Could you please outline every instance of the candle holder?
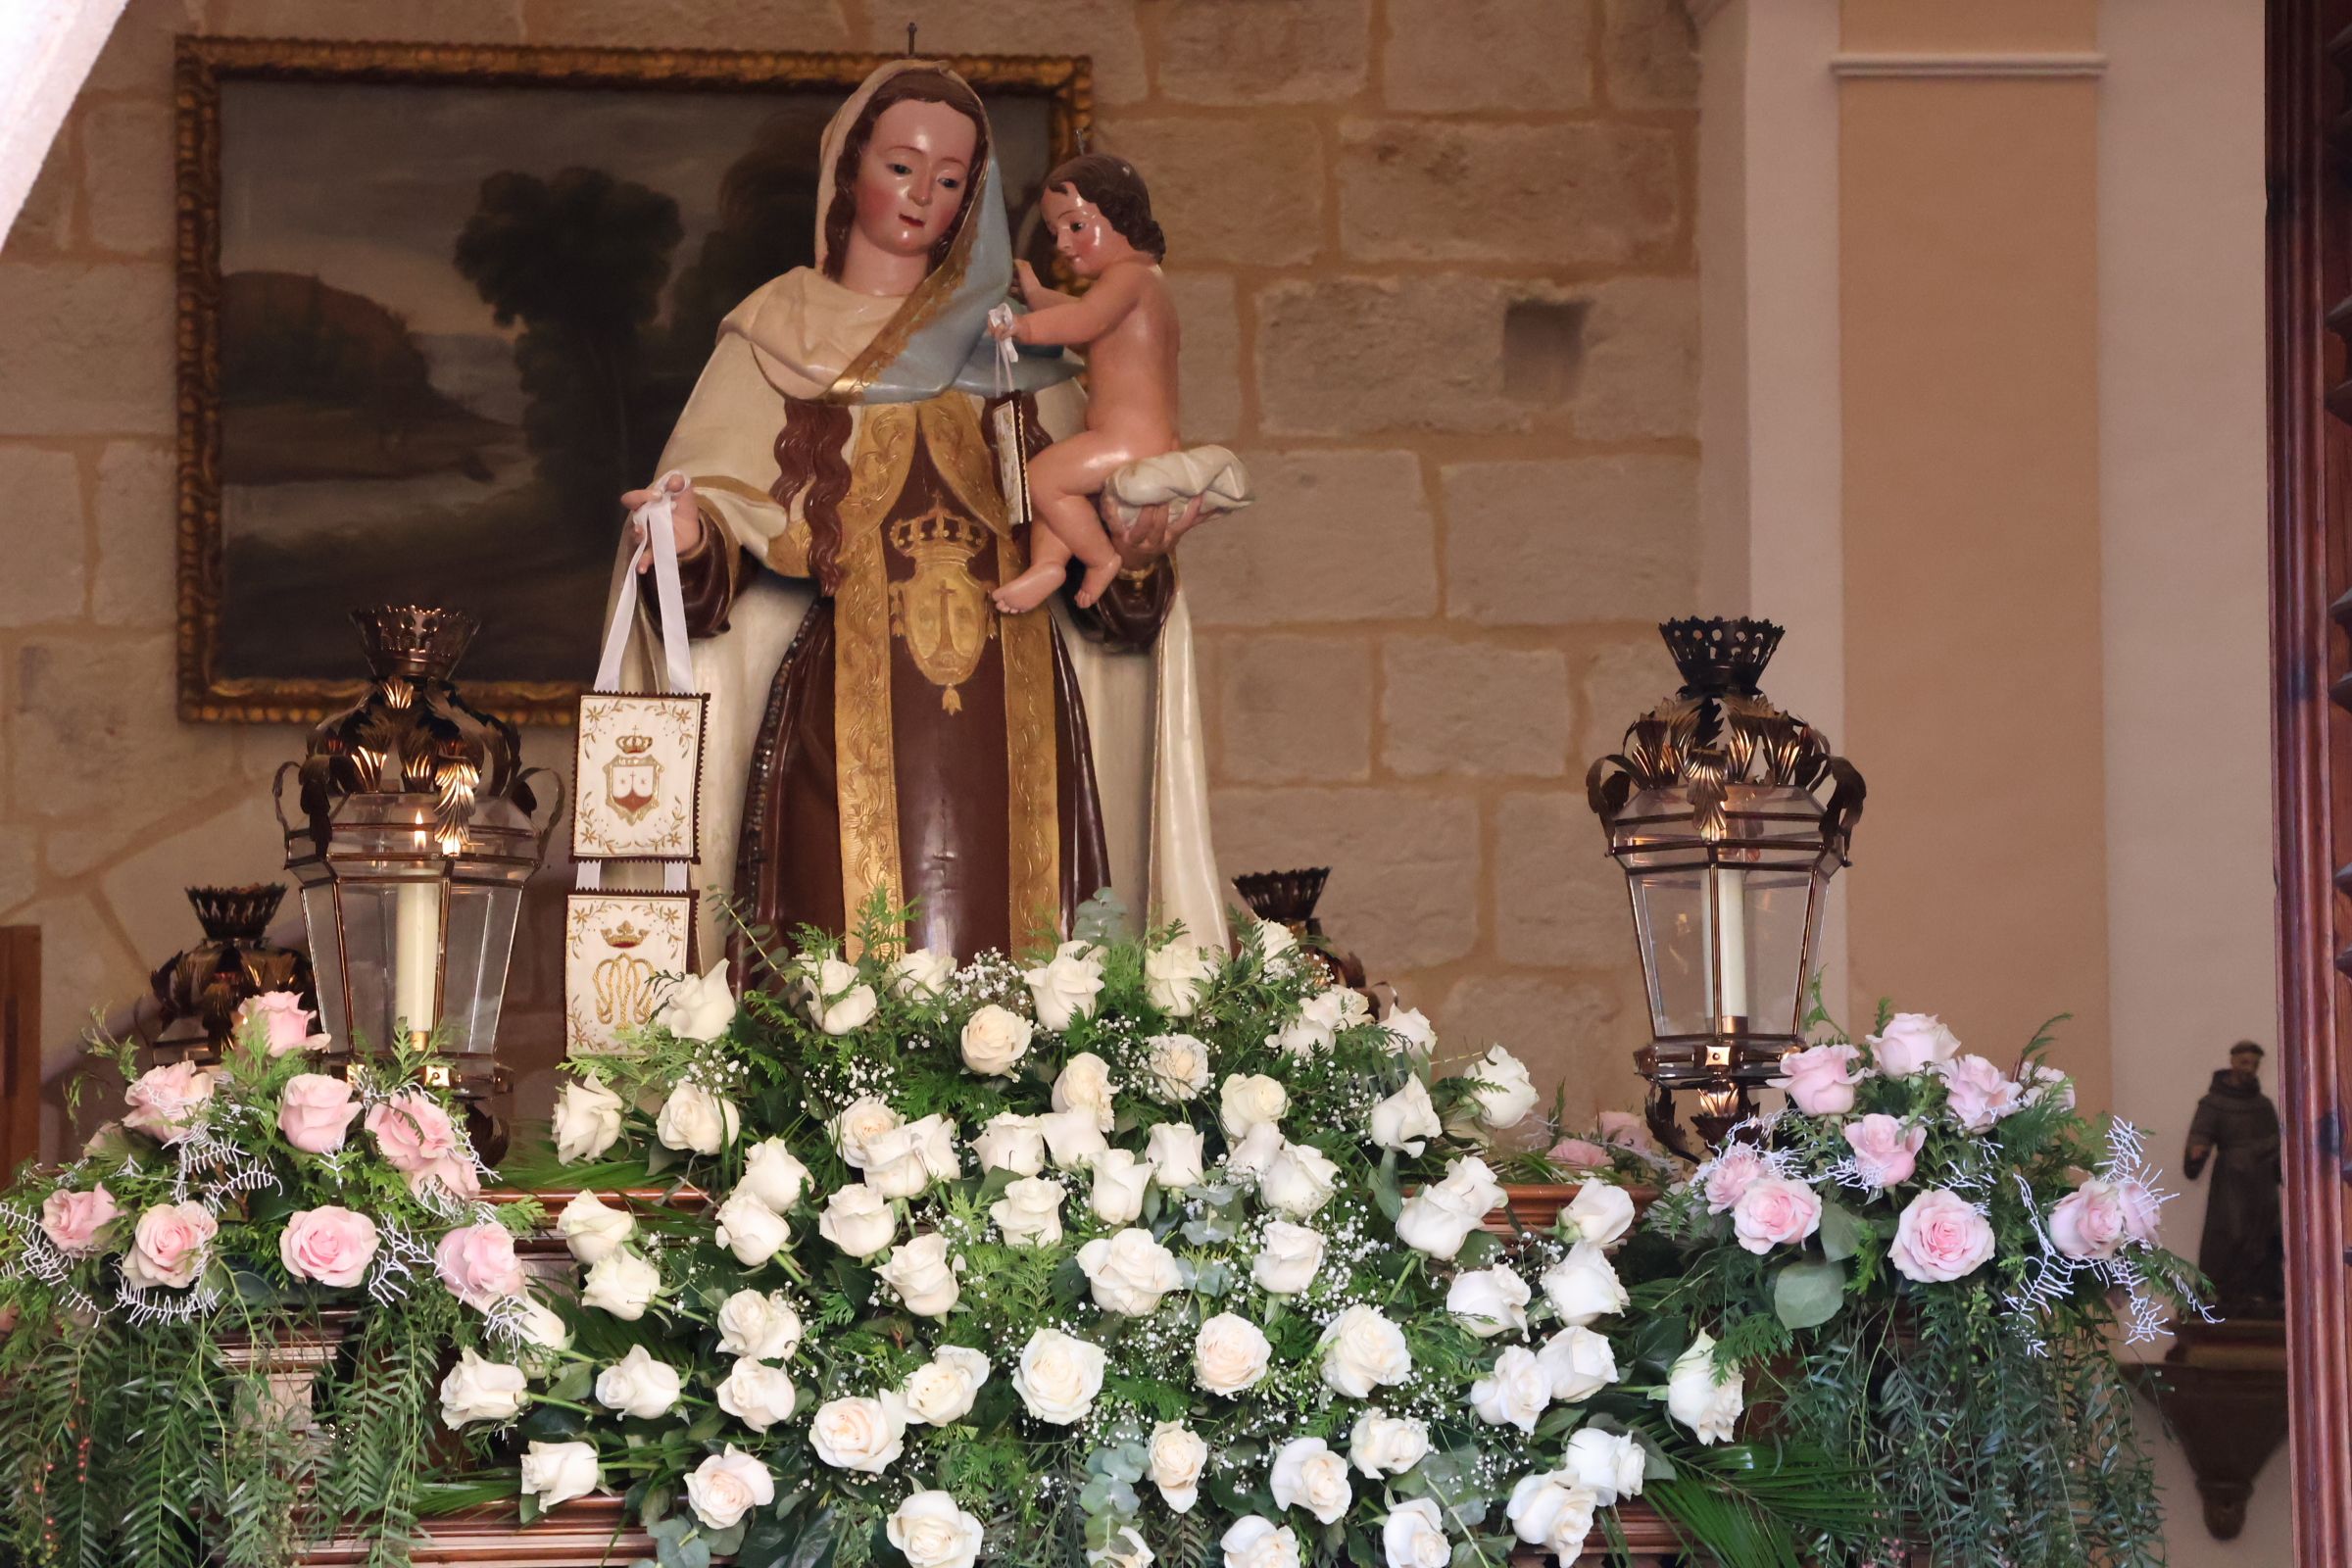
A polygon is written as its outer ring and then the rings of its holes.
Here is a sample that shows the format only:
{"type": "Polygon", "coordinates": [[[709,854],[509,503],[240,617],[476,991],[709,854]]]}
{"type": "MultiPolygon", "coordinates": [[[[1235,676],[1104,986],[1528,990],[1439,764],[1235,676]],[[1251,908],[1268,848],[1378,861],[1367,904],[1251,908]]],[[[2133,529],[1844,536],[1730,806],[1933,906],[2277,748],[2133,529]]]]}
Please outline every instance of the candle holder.
{"type": "Polygon", "coordinates": [[[1621,751],[1595,762],[1588,775],[1589,800],[1626,875],[1649,1005],[1652,1040],[1637,1053],[1637,1066],[1654,1087],[1649,1120],[1664,1133],[1673,1127],[1672,1096],[1682,1090],[1715,1097],[1696,1118],[1712,1144],[1746,1114],[1748,1090],[1778,1074],[1782,1057],[1802,1045],[1802,1024],[1828,884],[1843,864],[1866,790],[1861,776],[1813,727],[1774,707],[1757,683],[1784,633],[1769,620],[1677,619],[1659,628],[1684,681],[1679,692],[1629,726],[1621,751]]]}
{"type": "Polygon", "coordinates": [[[318,1007],[312,966],[304,953],[270,943],[267,930],[286,891],[281,883],[227,887],[192,887],[185,890],[205,939],[165,962],[151,975],[151,990],[159,1005],[159,1032],[149,1054],[157,1064],[186,1060],[207,1064],[218,1062],[234,1033],[236,1011],[248,999],[267,992],[289,991],[300,994],[306,1008],[318,1007]]]}

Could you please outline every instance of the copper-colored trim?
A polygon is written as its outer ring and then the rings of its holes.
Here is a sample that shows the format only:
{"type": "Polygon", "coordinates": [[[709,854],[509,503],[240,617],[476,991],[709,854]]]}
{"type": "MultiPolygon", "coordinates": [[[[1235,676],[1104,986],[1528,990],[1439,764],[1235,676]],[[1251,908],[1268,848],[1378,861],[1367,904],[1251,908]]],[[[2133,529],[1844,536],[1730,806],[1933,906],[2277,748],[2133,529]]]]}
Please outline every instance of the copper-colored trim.
{"type": "MultiPolygon", "coordinates": [[[[873,69],[898,57],[879,54],[530,47],[182,36],[175,57],[177,512],[177,707],[182,720],[205,722],[314,722],[357,700],[366,682],[268,677],[227,678],[217,671],[223,582],[220,493],[220,91],[223,80],[650,88],[670,90],[852,89],[873,69]]],[[[1054,161],[1073,155],[1093,123],[1094,94],[1087,56],[950,56],[946,63],[983,94],[1046,98],[1054,161]]],[[[476,682],[467,688],[487,710],[514,723],[569,724],[587,680],[476,682]]]]}

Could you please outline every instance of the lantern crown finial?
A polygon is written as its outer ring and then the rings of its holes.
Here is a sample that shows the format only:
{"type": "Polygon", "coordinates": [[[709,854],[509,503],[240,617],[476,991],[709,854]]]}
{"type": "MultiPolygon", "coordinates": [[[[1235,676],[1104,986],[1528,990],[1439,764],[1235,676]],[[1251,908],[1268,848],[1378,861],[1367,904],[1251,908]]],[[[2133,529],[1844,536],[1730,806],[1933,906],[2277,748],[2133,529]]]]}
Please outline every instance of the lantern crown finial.
{"type": "Polygon", "coordinates": [[[1685,617],[1662,622],[1658,629],[1684,681],[1681,695],[1687,698],[1719,697],[1728,694],[1753,695],[1758,692],[1761,676],[1786,630],[1777,623],[1754,617],[1685,617]]]}
{"type": "Polygon", "coordinates": [[[406,605],[376,607],[352,612],[371,673],[379,682],[403,676],[440,681],[449,680],[478,628],[478,618],[466,611],[406,605]]]}

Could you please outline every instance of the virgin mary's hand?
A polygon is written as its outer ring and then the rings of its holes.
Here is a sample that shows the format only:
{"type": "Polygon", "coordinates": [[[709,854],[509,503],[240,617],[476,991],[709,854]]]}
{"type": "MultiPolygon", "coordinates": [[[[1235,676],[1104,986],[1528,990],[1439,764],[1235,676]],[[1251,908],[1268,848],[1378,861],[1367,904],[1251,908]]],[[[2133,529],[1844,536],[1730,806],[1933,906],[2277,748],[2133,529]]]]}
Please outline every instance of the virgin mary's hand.
{"type": "MultiPolygon", "coordinates": [[[[681,557],[693,554],[702,544],[703,527],[692,482],[680,475],[671,487],[673,532],[678,553],[681,557]]],[[[652,487],[623,493],[620,503],[632,516],[632,551],[643,551],[648,539],[647,527],[633,517],[637,510],[657,500],[662,492],[652,487]]],[[[637,568],[641,573],[649,570],[654,561],[649,550],[638,560],[637,568]]]]}
{"type": "Polygon", "coordinates": [[[1220,513],[1203,510],[1201,498],[1194,497],[1172,515],[1168,504],[1141,508],[1133,524],[1123,526],[1111,515],[1106,498],[1098,498],[1105,526],[1129,570],[1141,570],[1167,554],[1181,536],[1201,521],[1220,513]]]}

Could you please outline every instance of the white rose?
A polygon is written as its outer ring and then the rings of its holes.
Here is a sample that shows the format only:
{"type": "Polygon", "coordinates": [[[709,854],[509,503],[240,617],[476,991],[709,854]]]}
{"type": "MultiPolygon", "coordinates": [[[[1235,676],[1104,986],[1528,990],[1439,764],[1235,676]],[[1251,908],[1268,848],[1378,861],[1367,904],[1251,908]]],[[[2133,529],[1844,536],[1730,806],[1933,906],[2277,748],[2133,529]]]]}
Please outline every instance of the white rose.
{"type": "Polygon", "coordinates": [[[1021,1177],[1007,1185],[1002,1198],[990,1205],[990,1216],[1009,1246],[1043,1248],[1059,1245],[1063,1235],[1060,1207],[1065,1193],[1057,1183],[1041,1177],[1021,1177]]]}
{"type": "Polygon", "coordinates": [[[938,1489],[912,1492],[898,1507],[886,1523],[886,1536],[906,1560],[909,1568],[974,1568],[984,1534],[980,1520],[957,1505],[951,1494],[938,1489]]]}
{"type": "Polygon", "coordinates": [[[1094,1110],[1082,1106],[1066,1110],[1050,1112],[1037,1119],[1053,1163],[1059,1168],[1084,1168],[1092,1165],[1109,1148],[1094,1110]]]}
{"type": "Polygon", "coordinates": [[[1521,1346],[1505,1347],[1488,1375],[1473,1383],[1469,1402],[1481,1419],[1494,1426],[1515,1426],[1524,1434],[1530,1434],[1552,1399],[1552,1379],[1535,1352],[1521,1346]]]}
{"type": "Polygon", "coordinates": [[[1335,1043],[1329,1024],[1303,1011],[1278,1031],[1266,1037],[1265,1044],[1289,1056],[1302,1058],[1330,1051],[1335,1043]]]}
{"type": "Polygon", "coordinates": [[[818,1232],[842,1251],[856,1257],[866,1258],[890,1246],[897,1232],[897,1216],[889,1201],[874,1190],[860,1183],[843,1187],[833,1194],[818,1220],[818,1232]]]}
{"type": "Polygon", "coordinates": [[[1418,1157],[1423,1152],[1427,1140],[1440,1136],[1444,1130],[1427,1088],[1418,1077],[1408,1077],[1402,1089],[1374,1104],[1369,1119],[1369,1135],[1375,1146],[1418,1157]]]}
{"type": "Polygon", "coordinates": [[[1322,1524],[1331,1524],[1342,1516],[1353,1498],[1345,1457],[1331,1450],[1321,1438],[1301,1438],[1285,1443],[1276,1450],[1269,1474],[1269,1488],[1275,1503],[1282,1508],[1304,1507],[1322,1524]]]}
{"type": "Polygon", "coordinates": [[[1120,1524],[1102,1547],[1086,1547],[1085,1558],[1088,1568],[1149,1568],[1156,1560],[1155,1554],[1134,1526],[1120,1524]]]}
{"type": "Polygon", "coordinates": [[[953,979],[956,966],[953,955],[925,948],[910,950],[900,956],[893,964],[890,985],[895,994],[906,1000],[916,1002],[936,1000],[945,993],[953,979]]]}
{"type": "Polygon", "coordinates": [[[1108,1064],[1094,1053],[1079,1053],[1067,1061],[1052,1087],[1052,1103],[1056,1112],[1083,1110],[1093,1113],[1098,1129],[1107,1135],[1116,1122],[1108,1064]]]}
{"type": "Polygon", "coordinates": [[[1396,1505],[1383,1522],[1382,1542],[1387,1568],[1446,1568],[1452,1557],[1452,1544],[1445,1533],[1437,1501],[1423,1496],[1396,1505]]]}
{"type": "Polygon", "coordinates": [[[1586,1180],[1566,1208],[1566,1215],[1577,1224],[1580,1240],[1605,1248],[1625,1235],[1636,1219],[1636,1206],[1631,1197],[1624,1189],[1605,1182],[1586,1180]]]}
{"type": "Polygon", "coordinates": [[[1272,1157],[1259,1180],[1259,1198],[1272,1209],[1293,1219],[1308,1218],[1330,1202],[1337,1194],[1340,1174],[1337,1164],[1312,1145],[1287,1144],[1272,1157]]]}
{"type": "Polygon", "coordinates": [[[673,1366],[653,1360],[643,1346],[634,1346],[621,1360],[604,1368],[595,1379],[594,1394],[598,1402],[624,1415],[641,1419],[653,1419],[668,1413],[676,1404],[682,1392],[680,1374],[673,1366]]]}
{"type": "Polygon", "coordinates": [[[1590,1489],[1578,1484],[1569,1470],[1526,1477],[1513,1488],[1506,1513],[1520,1541],[1552,1552],[1562,1565],[1574,1562],[1582,1553],[1592,1531],[1598,1496],[1590,1489]]]}
{"type": "Polygon", "coordinates": [[[1428,1453],[1430,1443],[1427,1425],[1418,1419],[1389,1416],[1374,1408],[1359,1415],[1350,1433],[1349,1458],[1359,1472],[1368,1478],[1401,1475],[1415,1467],[1428,1453]]]}
{"type": "Polygon", "coordinates": [[[1399,1239],[1422,1252],[1447,1261],[1455,1257],[1470,1234],[1483,1226],[1486,1214],[1506,1201],[1507,1195],[1484,1161],[1470,1155],[1453,1161],[1443,1179],[1406,1199],[1395,1225],[1399,1239]]]}
{"type": "Polygon", "coordinates": [[[907,1410],[902,1395],[887,1391],[875,1397],[841,1397],[819,1405],[811,1417],[808,1440],[822,1461],[835,1468],[879,1475],[903,1455],[907,1410]]]}
{"type": "Polygon", "coordinates": [[[571,1329],[563,1317],[540,1301],[526,1298],[518,1300],[514,1323],[516,1334],[522,1343],[540,1349],[561,1351],[570,1348],[573,1337],[571,1329]]]}
{"type": "Polygon", "coordinates": [[[1599,1245],[1581,1240],[1572,1246],[1566,1256],[1546,1270],[1539,1283],[1560,1321],[1571,1326],[1588,1326],[1599,1317],[1622,1311],[1631,1298],[1599,1245]]]}
{"type": "Polygon", "coordinates": [[[910,1374],[903,1394],[910,1418],[933,1426],[948,1426],[963,1419],[971,1410],[979,1389],[991,1373],[988,1358],[979,1350],[963,1347],[942,1347],[934,1351],[933,1359],[910,1374]]]}
{"type": "Polygon", "coordinates": [[[619,1139],[625,1106],[619,1097],[592,1078],[567,1080],[555,1102],[552,1125],[559,1162],[566,1164],[595,1159],[606,1153],[619,1139]]]}
{"type": "Polygon", "coordinates": [[[1164,1190],[1176,1192],[1201,1185],[1204,1180],[1204,1137],[1199,1129],[1183,1123],[1168,1122],[1154,1125],[1148,1136],[1145,1157],[1152,1168],[1154,1181],[1164,1190]]]}
{"type": "Polygon", "coordinates": [[[1039,1118],[1007,1111],[993,1116],[972,1142],[982,1172],[1000,1168],[1027,1178],[1039,1175],[1046,1162],[1046,1144],[1039,1118]]]}
{"type": "Polygon", "coordinates": [[[1434,1052],[1436,1045],[1435,1031],[1427,1017],[1418,1008],[1393,1008],[1383,1026],[1396,1042],[1399,1050],[1414,1060],[1426,1061],[1434,1052]]]}
{"type": "Polygon", "coordinates": [[[1401,1328],[1371,1306],[1360,1304],[1348,1307],[1328,1324],[1319,1342],[1323,1349],[1322,1374],[1324,1382],[1335,1391],[1359,1400],[1370,1396],[1374,1386],[1401,1384],[1411,1373],[1411,1359],[1401,1328]]]}
{"type": "Polygon", "coordinates": [[[1716,1342],[1702,1330],[1672,1366],[1663,1398],[1670,1416],[1692,1433],[1703,1446],[1731,1440],[1743,1405],[1743,1379],[1736,1371],[1719,1383],[1712,1360],[1716,1342]]]}
{"type": "Polygon", "coordinates": [[[520,1491],[533,1497],[542,1513],[593,1492],[601,1485],[601,1473],[593,1445],[585,1442],[531,1442],[520,1462],[520,1491]]]}
{"type": "Polygon", "coordinates": [[[1097,1216],[1108,1224],[1127,1225],[1139,1218],[1153,1167],[1127,1150],[1107,1150],[1094,1159],[1091,1205],[1097,1216]]]}
{"type": "Polygon", "coordinates": [[[1264,1074],[1242,1075],[1232,1074],[1227,1076],[1220,1087],[1219,1122],[1229,1141],[1238,1142],[1257,1126],[1276,1124],[1288,1106],[1288,1096],[1283,1084],[1264,1074]]]}
{"type": "Polygon", "coordinates": [[[1207,1087],[1211,1078],[1209,1047],[1191,1034],[1166,1034],[1148,1040],[1144,1086],[1151,1097],[1165,1103],[1182,1103],[1197,1099],[1207,1087]]]}
{"type": "Polygon", "coordinates": [[[1216,959],[1221,956],[1216,950],[1181,941],[1149,951],[1143,962],[1147,993],[1152,1004],[1170,1017],[1183,1018],[1195,1015],[1201,992],[1213,977],[1216,959]]]}
{"type": "Polygon", "coordinates": [[[878,999],[871,985],[859,982],[858,965],[839,958],[824,957],[803,976],[802,989],[811,1019],[821,1031],[836,1037],[850,1033],[869,1022],[878,1008],[878,999]]]}
{"type": "Polygon", "coordinates": [[[1198,1490],[1209,1452],[1206,1442],[1183,1423],[1162,1421],[1154,1426],[1148,1447],[1150,1477],[1172,1511],[1180,1514],[1189,1513],[1198,1500],[1198,1490]]]}
{"type": "Polygon", "coordinates": [[[1615,1382],[1620,1374],[1608,1340],[1587,1328],[1570,1326],[1561,1330],[1543,1346],[1536,1358],[1548,1378],[1551,1400],[1564,1403],[1582,1402],[1615,1382]]]}
{"type": "Polygon", "coordinates": [[[636,1228],[633,1216],[625,1209],[609,1206],[592,1191],[582,1191],[560,1211],[555,1229],[564,1238],[574,1258],[592,1265],[619,1249],[636,1228]]]}
{"type": "Polygon", "coordinates": [[[993,1003],[977,1009],[966,1022],[960,1034],[960,1056],[969,1070],[983,1076],[1011,1077],[1030,1048],[1035,1028],[1030,1020],[993,1003]]]}
{"type": "Polygon", "coordinates": [[[671,986],[652,1021],[680,1039],[708,1042],[718,1038],[732,1021],[737,1009],[736,1001],[726,981],[726,960],[720,959],[705,975],[685,977],[671,986]]]}
{"type": "Polygon", "coordinates": [[[443,1423],[453,1431],[481,1421],[510,1421],[518,1415],[527,1400],[527,1377],[519,1366],[486,1360],[469,1348],[462,1350],[460,1362],[443,1379],[439,1391],[443,1423]]]}
{"type": "Polygon", "coordinates": [[[588,1269],[579,1299],[585,1305],[596,1307],[623,1321],[638,1321],[661,1289],[660,1270],[651,1262],[624,1249],[608,1255],[588,1269]]]}
{"type": "Polygon", "coordinates": [[[1446,1308],[1473,1334],[1483,1339],[1506,1333],[1524,1333],[1528,1325],[1527,1306],[1533,1293],[1528,1283],[1508,1267],[1498,1266],[1457,1274],[1448,1289],[1446,1308]]]}
{"type": "Polygon", "coordinates": [[[1157,1308],[1165,1295],[1183,1284],[1174,1254],[1143,1228],[1128,1227],[1107,1238],[1093,1239],[1078,1250],[1079,1265],[1092,1286],[1092,1298],[1099,1308],[1132,1317],[1146,1316],[1157,1308]]]}
{"type": "Polygon", "coordinates": [[[1326,1239],[1314,1229],[1276,1219],[1264,1227],[1258,1251],[1251,1264],[1251,1281],[1272,1296],[1295,1296],[1306,1290],[1316,1276],[1325,1255],[1326,1239]]]}
{"type": "Polygon", "coordinates": [[[933,1232],[896,1247],[887,1262],[876,1270],[877,1277],[894,1291],[907,1310],[921,1317],[942,1318],[956,1305],[960,1294],[954,1261],[949,1252],[946,1237],[933,1232]]]}
{"type": "Polygon", "coordinates": [[[1260,1382],[1269,1368],[1271,1345],[1256,1324],[1230,1312],[1216,1314],[1202,1323],[1195,1338],[1195,1373],[1197,1384],[1209,1393],[1233,1396],[1260,1382]]]}
{"type": "Polygon", "coordinates": [[[728,1375],[716,1386],[715,1398],[720,1409],[736,1417],[753,1431],[762,1433],[791,1415],[797,1395],[786,1373],[749,1356],[736,1359],[728,1375]]]}
{"type": "Polygon", "coordinates": [[[1499,1045],[1494,1045],[1471,1074],[1478,1086],[1471,1096],[1479,1107],[1479,1118],[1489,1127],[1499,1130],[1515,1126],[1531,1112],[1539,1098],[1526,1066],[1499,1045]]]}
{"type": "Polygon", "coordinates": [[[903,1118],[885,1102],[873,1097],[861,1097],[844,1108],[830,1123],[831,1137],[837,1151],[851,1167],[862,1170],[866,1162],[867,1141],[902,1125],[903,1118]]]}
{"type": "Polygon", "coordinates": [[[737,1195],[749,1194],[777,1214],[785,1213],[797,1204],[809,1184],[809,1173],[781,1138],[768,1138],[752,1147],[747,1153],[744,1174],[736,1189],[737,1195]]]}
{"type": "Polygon", "coordinates": [[[1300,1545],[1293,1530],[1257,1515],[1249,1515],[1235,1522],[1220,1539],[1224,1568],[1300,1568],[1300,1545]]]}
{"type": "Polygon", "coordinates": [[[1260,919],[1256,921],[1252,935],[1252,944],[1271,972],[1287,972],[1287,968],[1276,968],[1276,960],[1287,959],[1298,950],[1297,935],[1286,923],[1260,919]]]}
{"type": "Polygon", "coordinates": [[[1575,1480],[1576,1484],[1592,1490],[1602,1507],[1612,1505],[1622,1498],[1641,1494],[1647,1463],[1641,1445],[1633,1436],[1587,1427],[1572,1435],[1563,1457],[1563,1467],[1575,1480]]]}
{"type": "Polygon", "coordinates": [[[1034,1333],[1020,1354],[1012,1385],[1031,1416],[1055,1425],[1070,1425],[1087,1416],[1102,1385],[1106,1357],[1101,1347],[1054,1329],[1044,1329],[1034,1333]]]}
{"type": "Polygon", "coordinates": [[[1227,1174],[1232,1177],[1245,1177],[1252,1181],[1261,1180],[1277,1155],[1281,1153],[1288,1142],[1273,1123],[1262,1123],[1253,1127],[1229,1150],[1223,1162],[1227,1174]]]}
{"type": "Polygon", "coordinates": [[[788,1223],[752,1193],[739,1189],[715,1210],[715,1238],[719,1245],[728,1248],[743,1265],[752,1269],[766,1263],[791,1241],[788,1223]]]}
{"type": "Polygon", "coordinates": [[[952,1128],[944,1114],[935,1113],[916,1121],[878,1132],[864,1140],[864,1182],[887,1199],[914,1198],[936,1181],[955,1178],[960,1171],[960,1162],[954,1147],[952,1128]]]}
{"type": "Polygon", "coordinates": [[[719,1349],[722,1353],[767,1361],[785,1361],[795,1353],[803,1338],[804,1327],[799,1313],[783,1294],[747,1290],[737,1291],[726,1298],[715,1318],[720,1332],[719,1349]]]}
{"type": "Polygon", "coordinates": [[[736,1104],[690,1079],[679,1084],[664,1102],[657,1117],[656,1131],[659,1142],[671,1150],[713,1155],[736,1139],[740,1127],[736,1104]]]}
{"type": "Polygon", "coordinates": [[[1085,942],[1062,943],[1054,957],[1045,965],[1024,972],[1039,1023],[1055,1034],[1066,1031],[1075,1019],[1093,1016],[1102,983],[1102,965],[1085,942]]]}
{"type": "Polygon", "coordinates": [[[1296,1057],[1330,1052],[1335,1046],[1337,1032],[1368,1020],[1368,1005],[1361,995],[1346,987],[1331,987],[1304,1001],[1298,1015],[1279,1032],[1268,1038],[1268,1044],[1296,1057]]]}
{"type": "Polygon", "coordinates": [[[775,1493],[773,1477],[764,1464],[729,1443],[721,1454],[708,1456],[686,1477],[685,1487],[690,1504],[698,1519],[711,1531],[729,1530],[754,1508],[773,1503],[775,1493]]]}

